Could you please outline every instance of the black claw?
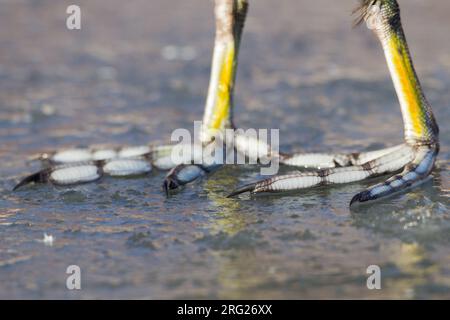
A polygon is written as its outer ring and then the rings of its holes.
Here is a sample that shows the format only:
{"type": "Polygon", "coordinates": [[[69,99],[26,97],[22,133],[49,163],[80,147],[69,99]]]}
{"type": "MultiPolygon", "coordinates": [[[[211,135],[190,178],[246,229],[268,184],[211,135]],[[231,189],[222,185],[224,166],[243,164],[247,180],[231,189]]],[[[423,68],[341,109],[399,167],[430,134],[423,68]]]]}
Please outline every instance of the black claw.
{"type": "Polygon", "coordinates": [[[38,172],[33,174],[26,177],[19,182],[13,189],[13,191],[15,191],[21,187],[31,183],[33,182],[36,183],[43,183],[47,181],[47,171],[40,171],[38,172]]]}
{"type": "Polygon", "coordinates": [[[168,183],[167,180],[164,180],[162,187],[165,193],[166,197],[170,196],[169,195],[168,187],[168,183]]]}
{"type": "Polygon", "coordinates": [[[180,183],[176,178],[169,175],[169,176],[166,177],[163,184],[163,188],[167,197],[169,197],[169,193],[171,189],[172,190],[177,189],[180,185],[180,183]]]}
{"type": "Polygon", "coordinates": [[[355,195],[350,202],[350,207],[355,204],[369,201],[370,200],[374,199],[374,198],[369,191],[366,190],[355,195]]]}
{"type": "Polygon", "coordinates": [[[235,189],[232,193],[227,196],[227,198],[230,198],[243,193],[247,192],[251,192],[255,190],[256,183],[252,183],[252,184],[245,185],[239,188],[235,189]]]}

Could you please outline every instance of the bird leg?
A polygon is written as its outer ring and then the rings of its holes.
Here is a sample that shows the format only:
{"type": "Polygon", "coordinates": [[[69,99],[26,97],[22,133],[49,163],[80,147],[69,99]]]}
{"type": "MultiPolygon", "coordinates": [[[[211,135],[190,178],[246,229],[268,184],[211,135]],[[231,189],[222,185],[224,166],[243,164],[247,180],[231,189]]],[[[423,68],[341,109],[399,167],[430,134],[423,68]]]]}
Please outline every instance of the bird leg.
{"type": "Polygon", "coordinates": [[[38,183],[49,182],[60,185],[67,185],[95,181],[105,174],[114,175],[136,175],[149,172],[153,166],[162,170],[171,170],[163,187],[168,190],[191,181],[217,167],[217,163],[205,164],[192,164],[198,162],[195,158],[196,150],[201,144],[203,149],[214,144],[213,137],[227,128],[232,128],[232,117],[233,95],[239,45],[246,15],[248,4],[247,0],[215,0],[216,35],[209,90],[205,108],[203,128],[201,134],[201,141],[193,145],[182,146],[190,150],[185,151],[183,161],[175,162],[172,156],[174,145],[150,147],[146,146],[104,149],[74,149],[43,154],[36,158],[43,162],[44,169],[22,179],[13,190],[33,182],[38,183]]]}
{"type": "MultiPolygon", "coordinates": [[[[216,143],[217,137],[224,136],[225,129],[234,128],[232,119],[233,105],[233,95],[238,59],[239,46],[246,16],[248,7],[248,0],[215,0],[215,13],[216,29],[214,49],[209,87],[204,113],[202,130],[200,139],[204,148],[214,148],[216,143]]],[[[215,163],[210,166],[192,163],[193,164],[182,164],[172,169],[168,174],[163,184],[163,188],[168,195],[169,190],[175,189],[202,176],[206,173],[221,166],[219,163],[215,163]]]]}
{"type": "MultiPolygon", "coordinates": [[[[391,195],[417,185],[426,180],[433,168],[439,149],[438,127],[430,106],[425,97],[412,62],[400,18],[400,10],[396,0],[363,0],[355,12],[360,13],[356,23],[366,22],[368,27],[373,30],[378,37],[382,45],[390,72],[400,104],[404,124],[405,144],[389,149],[366,153],[356,157],[344,157],[344,164],[352,164],[347,167],[328,169],[323,169],[313,172],[301,172],[273,177],[238,188],[229,195],[233,196],[246,192],[257,193],[299,190],[326,184],[334,184],[354,182],[383,174],[394,173],[403,169],[401,173],[354,196],[350,203],[355,205],[391,195]]],[[[302,158],[300,154],[298,157],[288,157],[287,161],[296,164],[306,164],[310,157],[302,158]]],[[[328,156],[324,157],[322,162],[332,165],[338,157],[328,156]]]]}

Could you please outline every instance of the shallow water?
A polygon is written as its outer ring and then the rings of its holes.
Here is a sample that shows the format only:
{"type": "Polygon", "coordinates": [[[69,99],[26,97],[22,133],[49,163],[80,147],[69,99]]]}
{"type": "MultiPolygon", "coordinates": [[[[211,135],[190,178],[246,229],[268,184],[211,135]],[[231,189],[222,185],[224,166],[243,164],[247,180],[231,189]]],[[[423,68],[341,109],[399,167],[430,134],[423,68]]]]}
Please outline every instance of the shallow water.
{"type": "MultiPolygon", "coordinates": [[[[412,191],[352,212],[347,208],[352,195],[381,179],[335,187],[315,189],[285,196],[225,198],[230,189],[260,177],[256,167],[227,167],[165,199],[160,187],[165,173],[156,171],[141,179],[104,179],[96,183],[66,188],[37,184],[12,193],[11,189],[22,176],[37,169],[37,164],[26,164],[29,156],[42,151],[74,146],[100,144],[135,145],[168,140],[173,128],[192,128],[192,122],[201,118],[209,74],[213,35],[212,2],[199,0],[181,1],[134,0],[132,5],[113,0],[80,1],[83,19],[81,31],[68,31],[65,26],[65,1],[3,1],[0,17],[0,219],[0,298],[423,298],[450,298],[450,240],[449,165],[450,43],[445,41],[450,23],[446,14],[450,8],[448,1],[401,1],[406,32],[418,71],[441,128],[441,152],[432,179],[412,191]],[[66,290],[66,267],[75,263],[82,269],[82,291],[66,290]],[[382,268],[382,290],[368,291],[366,268],[374,263],[382,268]],[[44,232],[55,237],[52,247],[41,242],[44,232]]],[[[269,0],[252,2],[242,44],[236,94],[236,124],[243,128],[279,128],[282,151],[351,151],[370,150],[402,142],[402,124],[398,105],[379,46],[366,28],[351,29],[349,14],[355,1],[341,1],[339,7],[329,0],[311,1],[283,0],[276,6],[269,0]]]]}

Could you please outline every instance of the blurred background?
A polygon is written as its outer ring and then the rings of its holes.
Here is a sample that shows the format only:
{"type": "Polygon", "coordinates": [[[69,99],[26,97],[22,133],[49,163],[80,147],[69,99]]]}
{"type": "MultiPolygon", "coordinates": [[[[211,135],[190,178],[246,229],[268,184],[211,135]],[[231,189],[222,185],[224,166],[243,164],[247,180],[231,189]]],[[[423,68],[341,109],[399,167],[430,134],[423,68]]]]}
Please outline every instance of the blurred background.
{"type": "MultiPolygon", "coordinates": [[[[301,194],[263,199],[232,200],[223,198],[234,186],[259,178],[256,168],[224,168],[208,179],[191,185],[166,201],[160,188],[164,172],[155,172],[141,179],[105,179],[93,184],[68,188],[33,186],[12,194],[11,188],[23,176],[40,168],[25,161],[35,153],[68,147],[104,144],[133,145],[169,140],[173,128],[193,128],[192,121],[201,119],[207,90],[214,37],[213,0],[77,0],[0,0],[0,237],[0,298],[413,298],[450,298],[450,231],[448,162],[450,83],[449,0],[399,0],[405,31],[417,70],[441,128],[441,152],[434,178],[423,186],[354,215],[347,208],[352,195],[376,181],[308,191],[301,194]],[[64,288],[68,264],[79,264],[83,273],[83,290],[74,293],[64,288]],[[379,264],[384,272],[383,290],[367,291],[365,269],[371,264],[379,264]],[[73,3],[81,7],[81,30],[66,29],[66,8],[73,3]],[[57,239],[51,248],[38,241],[46,231],[57,239]]],[[[279,128],[281,151],[365,151],[402,142],[403,127],[398,103],[379,43],[365,25],[352,30],[351,12],[357,0],[257,0],[251,1],[241,47],[235,99],[235,125],[244,128],[279,128]]]]}

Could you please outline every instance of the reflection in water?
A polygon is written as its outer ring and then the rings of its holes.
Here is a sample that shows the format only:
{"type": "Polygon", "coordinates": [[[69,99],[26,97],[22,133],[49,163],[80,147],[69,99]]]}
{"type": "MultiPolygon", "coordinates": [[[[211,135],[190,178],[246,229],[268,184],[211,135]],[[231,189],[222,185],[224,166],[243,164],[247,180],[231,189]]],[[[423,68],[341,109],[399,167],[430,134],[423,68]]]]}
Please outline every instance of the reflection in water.
{"type": "MultiPolygon", "coordinates": [[[[233,169],[233,165],[220,170],[217,174],[206,181],[204,187],[207,193],[209,202],[218,211],[210,217],[207,227],[211,234],[224,233],[224,237],[221,241],[228,241],[237,234],[246,230],[248,224],[256,222],[250,213],[243,210],[241,202],[234,199],[227,198],[223,188],[231,188],[238,183],[238,178],[234,175],[227,173],[233,169]]],[[[217,280],[219,287],[218,297],[224,299],[240,299],[244,298],[243,292],[247,291],[249,287],[256,285],[260,280],[258,274],[254,272],[255,268],[254,264],[257,263],[256,254],[252,248],[241,248],[239,244],[234,247],[229,248],[233,251],[222,252],[212,251],[211,254],[218,266],[217,280]]],[[[242,241],[249,240],[249,238],[243,237],[242,241]]]]}
{"type": "Polygon", "coordinates": [[[424,247],[416,243],[409,244],[403,243],[399,248],[392,253],[394,263],[401,273],[399,277],[388,278],[386,281],[386,287],[394,292],[400,298],[421,298],[416,295],[416,288],[427,284],[427,285],[431,286],[430,280],[432,275],[438,271],[438,267],[428,258],[430,255],[424,247]]]}
{"type": "Polygon", "coordinates": [[[227,193],[225,189],[230,188],[238,183],[238,178],[234,175],[228,173],[233,170],[234,166],[228,166],[218,171],[214,176],[205,180],[204,189],[207,194],[208,200],[210,204],[217,212],[211,216],[210,221],[207,226],[211,231],[212,234],[223,232],[230,236],[232,236],[246,228],[250,221],[251,216],[244,211],[240,202],[233,199],[226,198],[227,193]]]}

